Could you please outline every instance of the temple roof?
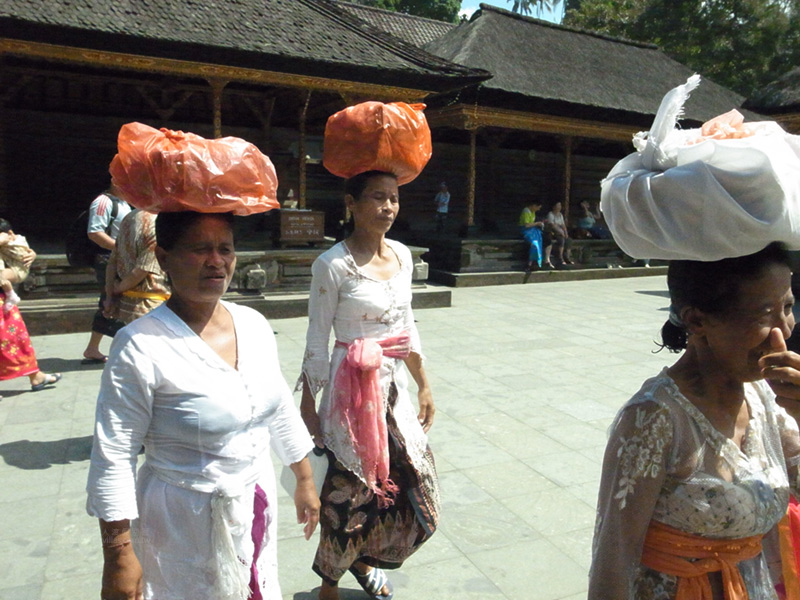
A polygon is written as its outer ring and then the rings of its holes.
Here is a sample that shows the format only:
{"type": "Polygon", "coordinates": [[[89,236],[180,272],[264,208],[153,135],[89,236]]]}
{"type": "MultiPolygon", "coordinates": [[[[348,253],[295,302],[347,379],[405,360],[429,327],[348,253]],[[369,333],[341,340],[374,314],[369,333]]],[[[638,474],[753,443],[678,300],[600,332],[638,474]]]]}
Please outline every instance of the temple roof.
{"type": "Polygon", "coordinates": [[[745,104],[748,108],[768,114],[777,114],[791,112],[797,112],[800,108],[800,67],[796,67],[770,83],[753,95],[745,104]]]}
{"type": "MultiPolygon", "coordinates": [[[[492,79],[482,83],[478,98],[479,104],[512,107],[515,103],[519,109],[590,118],[609,117],[637,122],[656,113],[665,92],[684,82],[693,73],[691,69],[671,59],[654,45],[610,37],[587,31],[565,27],[483,4],[468,23],[460,25],[425,45],[425,49],[446,59],[472,68],[485,69],[493,74],[492,79]]],[[[706,79],[687,102],[685,114],[688,120],[702,121],[742,105],[743,97],[706,79]]]]}
{"type": "Polygon", "coordinates": [[[0,3],[0,37],[74,47],[222,65],[381,84],[436,91],[454,89],[490,76],[430,54],[412,44],[384,33],[328,0],[194,0],[182,2],[110,2],[106,0],[5,0],[0,3]]]}
{"type": "Polygon", "coordinates": [[[409,43],[419,47],[443,35],[457,26],[455,24],[393,11],[384,10],[347,1],[339,0],[337,4],[360,19],[409,43]]]}

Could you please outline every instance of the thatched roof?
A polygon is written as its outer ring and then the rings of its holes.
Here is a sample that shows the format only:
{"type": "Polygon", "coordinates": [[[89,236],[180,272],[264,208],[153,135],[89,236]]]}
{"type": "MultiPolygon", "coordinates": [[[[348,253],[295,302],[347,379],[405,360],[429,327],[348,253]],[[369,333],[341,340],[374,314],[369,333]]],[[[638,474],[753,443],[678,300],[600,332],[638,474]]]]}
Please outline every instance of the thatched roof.
{"type": "Polygon", "coordinates": [[[455,24],[398,12],[385,10],[340,0],[337,4],[360,19],[413,45],[420,47],[429,42],[440,37],[456,27],[455,24]]]}
{"type": "Polygon", "coordinates": [[[0,4],[0,37],[69,46],[199,62],[431,90],[454,89],[489,76],[430,54],[409,43],[387,36],[329,0],[213,0],[134,2],[118,2],[102,0],[3,0],[0,4]]]}
{"type": "Polygon", "coordinates": [[[800,67],[796,67],[772,82],[760,90],[745,102],[746,107],[767,114],[791,113],[800,111],[800,67]]]}
{"type": "MultiPolygon", "coordinates": [[[[518,108],[524,110],[590,118],[612,118],[616,120],[647,124],[656,112],[665,93],[686,80],[693,72],[683,65],[671,59],[654,45],[613,38],[590,32],[557,25],[481,3],[469,23],[463,24],[424,46],[426,50],[459,64],[489,71],[494,77],[481,85],[478,103],[518,108]]],[[[694,92],[686,107],[686,119],[700,122],[743,104],[744,97],[705,79],[703,84],[694,92]]]]}

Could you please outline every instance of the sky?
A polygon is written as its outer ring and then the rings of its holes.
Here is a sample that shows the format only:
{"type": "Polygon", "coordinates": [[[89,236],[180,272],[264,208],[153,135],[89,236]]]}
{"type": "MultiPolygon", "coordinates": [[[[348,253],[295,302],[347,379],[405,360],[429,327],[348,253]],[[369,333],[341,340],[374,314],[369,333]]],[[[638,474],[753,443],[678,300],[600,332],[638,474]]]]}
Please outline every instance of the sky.
{"type": "MultiPolygon", "coordinates": [[[[560,22],[562,8],[559,4],[555,15],[548,11],[542,11],[541,15],[537,14],[535,10],[528,16],[539,18],[553,22],[560,22]]],[[[460,14],[465,14],[468,18],[478,8],[482,0],[462,0],[460,14]]],[[[495,6],[509,10],[513,8],[513,2],[508,2],[505,0],[483,0],[484,4],[495,6]]]]}

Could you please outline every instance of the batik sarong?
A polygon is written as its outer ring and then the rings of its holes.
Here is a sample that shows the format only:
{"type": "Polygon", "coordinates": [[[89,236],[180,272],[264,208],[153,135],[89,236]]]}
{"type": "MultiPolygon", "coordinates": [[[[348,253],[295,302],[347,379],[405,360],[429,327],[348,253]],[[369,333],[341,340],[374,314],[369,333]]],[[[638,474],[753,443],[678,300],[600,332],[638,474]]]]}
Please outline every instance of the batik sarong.
{"type": "Polygon", "coordinates": [[[400,488],[392,504],[385,508],[379,508],[379,498],[354,474],[337,461],[335,455],[328,450],[329,468],[321,491],[320,540],[313,566],[314,571],[330,584],[334,586],[354,562],[359,561],[371,566],[387,569],[399,568],[435,531],[438,520],[434,498],[438,497],[438,483],[433,456],[428,447],[424,455],[426,466],[423,473],[415,469],[408,457],[392,413],[397,394],[396,389],[392,383],[388,399],[387,421],[390,463],[390,479],[400,488]]]}

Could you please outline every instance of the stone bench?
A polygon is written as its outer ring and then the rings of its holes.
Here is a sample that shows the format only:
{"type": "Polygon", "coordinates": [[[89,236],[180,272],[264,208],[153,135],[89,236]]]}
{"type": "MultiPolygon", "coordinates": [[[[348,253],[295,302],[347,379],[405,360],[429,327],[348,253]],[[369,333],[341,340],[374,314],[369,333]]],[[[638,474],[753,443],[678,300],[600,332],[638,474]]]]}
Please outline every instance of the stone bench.
{"type": "MultiPolygon", "coordinates": [[[[442,271],[457,273],[469,273],[518,271],[526,269],[529,249],[529,244],[523,239],[446,238],[438,240],[425,240],[430,249],[425,258],[432,268],[442,271]]],[[[587,239],[572,239],[572,259],[578,267],[605,268],[609,266],[633,266],[633,260],[623,253],[613,240],[587,239]]]]}

